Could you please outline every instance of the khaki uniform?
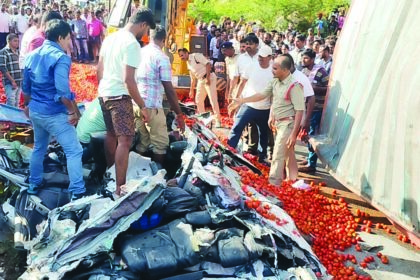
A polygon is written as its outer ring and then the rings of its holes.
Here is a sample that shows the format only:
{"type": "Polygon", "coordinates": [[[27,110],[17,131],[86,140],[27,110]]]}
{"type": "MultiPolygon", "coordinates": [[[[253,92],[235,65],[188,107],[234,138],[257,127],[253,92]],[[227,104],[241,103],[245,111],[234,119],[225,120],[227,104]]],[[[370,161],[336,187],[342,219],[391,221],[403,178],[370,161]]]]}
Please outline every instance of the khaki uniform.
{"type": "Polygon", "coordinates": [[[197,87],[196,92],[195,101],[197,105],[197,110],[199,114],[206,112],[204,102],[208,94],[210,102],[213,109],[214,114],[220,117],[220,113],[219,106],[217,98],[217,91],[216,87],[217,83],[217,76],[213,73],[210,74],[210,84],[206,84],[206,65],[211,62],[203,56],[205,55],[198,53],[193,53],[189,55],[187,63],[188,68],[193,77],[197,78],[197,87]]]}
{"type": "Polygon", "coordinates": [[[145,153],[151,144],[154,154],[161,155],[166,154],[167,148],[169,145],[169,139],[167,131],[166,116],[163,108],[146,108],[150,117],[148,124],[144,123],[142,114],[140,109],[138,106],[134,106],[135,126],[137,131],[139,132],[141,141],[139,143],[136,147],[136,150],[140,153],[145,153]]]}
{"type": "Polygon", "coordinates": [[[262,93],[268,97],[272,97],[272,105],[271,110],[274,118],[277,131],[274,147],[273,155],[269,177],[269,182],[274,185],[279,186],[283,180],[283,173],[288,150],[286,144],[287,140],[291,134],[294,126],[294,117],[296,111],[303,111],[305,107],[303,90],[301,86],[294,86],[287,95],[289,89],[296,81],[292,75],[289,75],[285,80],[281,81],[277,78],[272,81],[262,93]]]}

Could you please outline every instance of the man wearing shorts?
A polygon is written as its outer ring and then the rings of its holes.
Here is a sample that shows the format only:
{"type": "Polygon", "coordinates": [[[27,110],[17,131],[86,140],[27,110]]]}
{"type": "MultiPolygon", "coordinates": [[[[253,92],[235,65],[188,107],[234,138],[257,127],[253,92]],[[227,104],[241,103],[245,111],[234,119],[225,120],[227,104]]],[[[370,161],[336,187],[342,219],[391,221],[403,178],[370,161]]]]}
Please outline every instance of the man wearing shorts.
{"type": "Polygon", "coordinates": [[[145,104],[139,93],[136,82],[135,76],[135,72],[141,61],[140,52],[141,50],[139,42],[143,35],[147,34],[150,28],[155,28],[154,17],[150,9],[143,8],[138,10],[136,14],[132,16],[128,24],[121,30],[108,36],[104,41],[100,52],[97,73],[99,84],[98,92],[101,105],[107,130],[107,135],[105,141],[105,148],[108,168],[115,163],[116,173],[116,194],[121,195],[121,186],[125,184],[128,161],[129,151],[135,132],[133,107],[132,100],[139,106],[142,111],[143,116],[147,122],[147,114],[145,110],[145,104]]]}

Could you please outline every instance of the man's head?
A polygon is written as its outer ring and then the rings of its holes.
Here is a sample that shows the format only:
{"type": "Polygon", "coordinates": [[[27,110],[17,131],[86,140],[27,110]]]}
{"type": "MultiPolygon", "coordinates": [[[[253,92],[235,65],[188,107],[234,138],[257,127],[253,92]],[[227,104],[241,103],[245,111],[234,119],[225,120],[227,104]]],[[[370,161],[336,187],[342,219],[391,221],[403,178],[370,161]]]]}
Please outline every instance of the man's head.
{"type": "Polygon", "coordinates": [[[281,50],[282,54],[288,54],[289,52],[289,46],[287,44],[283,44],[281,47],[281,50]]]}
{"type": "Polygon", "coordinates": [[[294,61],[292,56],[288,53],[286,54],[282,54],[281,56],[287,57],[291,62],[291,66],[289,70],[290,70],[291,73],[294,73],[295,69],[294,61]]]}
{"type": "Polygon", "coordinates": [[[200,29],[201,33],[203,36],[207,36],[208,34],[209,33],[207,28],[204,28],[200,29]]]}
{"type": "Polygon", "coordinates": [[[76,12],[76,18],[77,20],[81,19],[81,12],[82,11],[78,10],[76,12]]]}
{"type": "Polygon", "coordinates": [[[13,15],[18,15],[19,11],[18,7],[16,6],[14,6],[12,7],[13,15]]]}
{"type": "Polygon", "coordinates": [[[306,49],[302,54],[302,62],[304,67],[312,67],[314,64],[315,59],[316,55],[315,51],[311,49],[306,49]]]}
{"type": "Polygon", "coordinates": [[[336,41],[334,40],[329,40],[328,45],[327,43],[325,44],[329,47],[330,51],[330,54],[333,54],[334,52],[336,41]]]}
{"type": "Polygon", "coordinates": [[[137,12],[136,14],[131,17],[130,22],[132,25],[132,30],[137,39],[141,39],[144,35],[148,34],[149,29],[155,29],[156,27],[153,14],[151,10],[147,8],[140,8],[137,12]]]}
{"type": "Polygon", "coordinates": [[[228,39],[226,30],[222,30],[221,33],[221,39],[225,41],[228,39]]]}
{"type": "Polygon", "coordinates": [[[232,42],[223,42],[220,47],[223,55],[227,56],[228,57],[233,57],[235,54],[235,50],[232,42]]]}
{"type": "Polygon", "coordinates": [[[26,15],[31,15],[32,13],[32,9],[29,7],[28,7],[24,10],[26,11],[26,15]]]}
{"type": "Polygon", "coordinates": [[[246,36],[244,40],[245,40],[246,44],[246,50],[250,55],[254,55],[256,54],[258,50],[259,40],[255,35],[250,35],[246,36]]]}
{"type": "Polygon", "coordinates": [[[272,36],[270,32],[269,34],[268,32],[264,34],[263,39],[265,44],[270,44],[272,40],[272,36]]]}
{"type": "Polygon", "coordinates": [[[161,47],[163,47],[166,37],[166,32],[164,28],[160,25],[156,25],[156,28],[150,30],[150,37],[154,42],[157,45],[161,47]]]}
{"type": "Polygon", "coordinates": [[[41,28],[45,29],[48,22],[54,19],[62,20],[62,16],[58,12],[54,11],[48,11],[43,14],[41,21],[41,28]]]}
{"type": "Polygon", "coordinates": [[[264,69],[269,67],[272,56],[273,55],[272,50],[269,46],[265,45],[262,45],[258,52],[258,60],[261,67],[264,68],[264,69]]]}
{"type": "Polygon", "coordinates": [[[1,9],[2,12],[5,12],[6,10],[6,4],[2,4],[1,9]]]}
{"type": "Polygon", "coordinates": [[[215,34],[215,32],[217,28],[217,26],[213,24],[212,24],[210,28],[210,32],[213,34],[215,34]]]}
{"type": "Polygon", "coordinates": [[[329,58],[330,54],[330,50],[329,46],[323,45],[319,47],[319,53],[321,54],[321,58],[325,59],[329,58]]]}
{"type": "Polygon", "coordinates": [[[302,49],[304,47],[306,38],[305,37],[303,34],[301,34],[297,36],[295,42],[295,47],[298,49],[302,49]]]}
{"type": "Polygon", "coordinates": [[[181,60],[186,61],[188,61],[189,57],[189,51],[185,48],[180,48],[182,49],[178,49],[178,54],[181,60]]]}
{"type": "Polygon", "coordinates": [[[46,35],[46,39],[58,43],[66,52],[69,48],[71,43],[70,32],[71,34],[71,29],[69,24],[62,20],[57,19],[53,19],[49,21],[48,20],[45,31],[46,35]]]}
{"type": "Polygon", "coordinates": [[[11,33],[7,35],[6,40],[9,47],[10,48],[14,50],[18,48],[19,46],[19,38],[17,34],[11,33]]]}
{"type": "Polygon", "coordinates": [[[312,49],[317,53],[319,53],[320,49],[321,42],[319,40],[315,40],[312,45],[312,49]]]}
{"type": "Polygon", "coordinates": [[[240,52],[241,54],[246,52],[246,49],[247,45],[245,39],[241,39],[243,40],[240,40],[240,52]]]}
{"type": "Polygon", "coordinates": [[[272,68],[273,68],[272,72],[274,77],[279,79],[282,81],[290,75],[290,70],[292,62],[289,57],[285,56],[282,55],[282,56],[277,57],[274,61],[272,68]]]}

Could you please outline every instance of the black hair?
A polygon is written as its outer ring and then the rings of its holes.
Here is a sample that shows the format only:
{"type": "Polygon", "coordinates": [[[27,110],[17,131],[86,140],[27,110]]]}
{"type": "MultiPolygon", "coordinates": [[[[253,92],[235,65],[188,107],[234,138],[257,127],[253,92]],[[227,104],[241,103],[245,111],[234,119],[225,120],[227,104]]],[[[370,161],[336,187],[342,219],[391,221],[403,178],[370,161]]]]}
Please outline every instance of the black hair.
{"type": "Polygon", "coordinates": [[[178,54],[181,52],[189,53],[188,49],[184,48],[179,48],[181,49],[178,49],[177,53],[178,51],[178,54]]]}
{"type": "Polygon", "coordinates": [[[250,43],[259,44],[259,40],[257,36],[248,34],[244,39],[246,43],[250,43]]]}
{"type": "Polygon", "coordinates": [[[304,42],[306,39],[305,35],[301,34],[300,34],[296,36],[296,39],[302,42],[304,42]]]}
{"type": "Polygon", "coordinates": [[[291,56],[292,55],[286,54],[280,56],[285,58],[283,59],[282,60],[280,64],[279,62],[280,68],[289,70],[291,69],[293,64],[293,60],[291,56]]]}
{"type": "Polygon", "coordinates": [[[152,12],[149,8],[140,8],[137,12],[136,14],[131,17],[130,22],[134,24],[146,23],[151,29],[155,29],[157,27],[156,26],[153,13],[152,12]]]}
{"type": "Polygon", "coordinates": [[[49,11],[44,13],[41,20],[41,24],[45,25],[47,22],[54,19],[61,20],[63,19],[60,13],[56,11],[49,11]]]}
{"type": "Polygon", "coordinates": [[[283,43],[282,47],[283,46],[288,50],[290,50],[290,48],[288,44],[284,43],[283,43]]]}
{"type": "Polygon", "coordinates": [[[244,38],[240,40],[240,44],[245,44],[246,42],[246,40],[244,38]]]}
{"type": "Polygon", "coordinates": [[[166,37],[166,32],[164,28],[160,25],[156,25],[155,29],[151,29],[150,32],[150,36],[153,40],[164,41],[166,37]]]}
{"type": "Polygon", "coordinates": [[[315,51],[311,49],[307,49],[303,51],[302,56],[307,56],[312,59],[315,59],[316,55],[315,51]]]}
{"type": "Polygon", "coordinates": [[[294,61],[293,57],[289,54],[283,54],[280,56],[285,57],[286,57],[290,60],[291,64],[291,65],[289,69],[294,65],[294,61]]]}
{"type": "Polygon", "coordinates": [[[51,41],[56,42],[58,42],[59,38],[60,37],[64,38],[71,33],[71,29],[69,24],[62,20],[57,19],[53,19],[49,21],[48,20],[46,27],[45,34],[46,32],[46,38],[51,41]]]}
{"type": "Polygon", "coordinates": [[[330,52],[330,47],[326,45],[322,45],[324,46],[320,46],[322,47],[324,51],[326,51],[330,52]]]}
{"type": "Polygon", "coordinates": [[[19,38],[17,34],[11,33],[7,35],[6,40],[8,42],[9,42],[16,38],[19,38]]]}

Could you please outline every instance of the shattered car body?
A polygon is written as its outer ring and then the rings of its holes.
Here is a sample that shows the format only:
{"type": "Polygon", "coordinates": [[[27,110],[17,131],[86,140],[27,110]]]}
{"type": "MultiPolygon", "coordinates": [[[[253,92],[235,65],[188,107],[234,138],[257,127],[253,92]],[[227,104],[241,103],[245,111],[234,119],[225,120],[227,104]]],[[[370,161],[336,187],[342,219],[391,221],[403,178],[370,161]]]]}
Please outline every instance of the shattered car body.
{"type": "Polygon", "coordinates": [[[236,160],[225,153],[222,145],[207,140],[213,135],[202,136],[210,130],[197,119],[195,127],[201,131],[187,130],[188,145],[182,156],[182,168],[176,181],[177,187],[186,191],[195,202],[182,210],[183,199],[177,201],[180,211],[170,216],[167,208],[170,203],[165,196],[165,191],[174,188],[165,181],[163,171],[154,176],[143,174],[143,178],[132,178],[127,184],[128,193],[115,201],[95,195],[65,205],[51,211],[39,235],[24,246],[29,250],[27,271],[19,279],[87,279],[77,275],[104,277],[117,274],[120,279],[160,279],[176,275],[183,279],[188,275],[194,279],[214,278],[235,279],[301,279],[316,279],[315,271],[327,276],[326,271],[296,227],[291,217],[274,202],[255,191],[254,195],[284,222],[281,226],[245,206],[246,195],[240,183],[239,175],[229,164],[243,164],[242,159],[236,160]],[[151,208],[158,209],[164,218],[151,226],[133,230],[133,225],[144,218],[151,208]],[[153,207],[158,201],[162,202],[160,208],[153,207]]]}
{"type": "MultiPolygon", "coordinates": [[[[240,184],[240,176],[233,167],[247,167],[259,175],[261,171],[240,155],[223,146],[206,124],[211,122],[192,116],[193,126],[186,131],[187,146],[181,157],[182,165],[174,180],[165,181],[163,171],[154,172],[150,160],[131,152],[125,195],[115,200],[101,195],[93,195],[50,210],[45,208],[45,221],[37,225],[38,235],[32,233],[29,238],[23,240],[22,245],[28,250],[27,269],[20,279],[109,279],[162,279],[166,277],[173,279],[316,279],[315,272],[319,272],[328,279],[326,271],[306,241],[299,233],[292,219],[281,207],[281,201],[264,196],[252,188],[248,189],[240,184]],[[246,207],[245,200],[250,193],[268,207],[282,223],[278,223],[246,207]]],[[[20,177],[15,182],[21,189],[21,195],[25,192],[26,182],[20,177]]],[[[14,181],[13,173],[2,168],[0,175],[14,181]]],[[[26,201],[32,202],[36,207],[36,196],[21,203],[24,210],[31,207],[26,201]]],[[[115,189],[115,181],[110,180],[107,187],[110,192],[115,189]]],[[[112,168],[109,172],[110,179],[116,175],[112,168]]]]}

